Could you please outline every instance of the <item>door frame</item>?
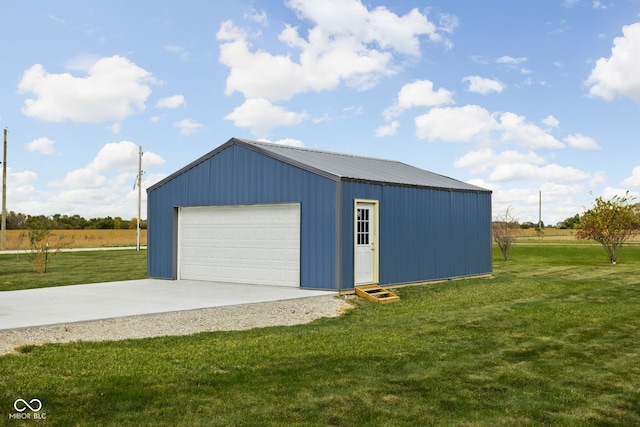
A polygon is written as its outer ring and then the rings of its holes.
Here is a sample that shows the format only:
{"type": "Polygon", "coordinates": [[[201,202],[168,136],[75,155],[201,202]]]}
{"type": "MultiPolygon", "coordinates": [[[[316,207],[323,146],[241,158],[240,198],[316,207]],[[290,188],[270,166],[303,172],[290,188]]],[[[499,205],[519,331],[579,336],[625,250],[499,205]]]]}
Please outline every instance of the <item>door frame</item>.
{"type": "Polygon", "coordinates": [[[373,279],[372,283],[379,284],[379,201],[370,199],[359,199],[354,199],[353,212],[353,278],[354,288],[358,285],[356,281],[357,263],[357,214],[358,204],[368,204],[373,205],[373,219],[372,217],[373,225],[372,229],[373,235],[373,248],[372,252],[373,262],[373,279]]]}

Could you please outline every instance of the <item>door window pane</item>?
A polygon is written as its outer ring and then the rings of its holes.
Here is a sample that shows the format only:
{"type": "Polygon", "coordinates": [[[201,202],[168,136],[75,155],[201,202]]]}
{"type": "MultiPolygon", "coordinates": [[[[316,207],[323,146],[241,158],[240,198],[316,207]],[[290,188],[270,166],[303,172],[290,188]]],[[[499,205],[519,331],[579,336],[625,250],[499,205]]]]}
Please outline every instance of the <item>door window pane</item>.
{"type": "Polygon", "coordinates": [[[368,245],[370,242],[370,219],[369,217],[370,213],[370,209],[357,209],[356,232],[356,240],[358,245],[368,245]]]}

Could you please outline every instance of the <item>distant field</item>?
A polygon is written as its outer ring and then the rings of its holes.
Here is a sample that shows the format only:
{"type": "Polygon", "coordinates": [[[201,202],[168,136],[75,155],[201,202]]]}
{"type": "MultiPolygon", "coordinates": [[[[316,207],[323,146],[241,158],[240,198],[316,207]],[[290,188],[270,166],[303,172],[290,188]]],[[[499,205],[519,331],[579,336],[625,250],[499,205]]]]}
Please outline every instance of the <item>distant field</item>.
{"type": "MultiPolygon", "coordinates": [[[[547,228],[543,230],[543,238],[549,239],[560,240],[564,240],[575,239],[575,235],[577,230],[569,229],[551,229],[547,228]]],[[[518,235],[519,238],[533,238],[538,239],[538,234],[534,228],[530,228],[528,229],[523,229],[519,230],[518,235]]]]}
{"type": "MultiPolygon", "coordinates": [[[[71,247],[75,248],[98,247],[111,247],[136,246],[136,230],[53,230],[54,236],[61,235],[66,236],[64,241],[72,241],[71,247]]],[[[569,240],[575,240],[575,236],[576,230],[547,228],[542,235],[541,241],[550,242],[560,240],[564,241],[569,240]]],[[[24,232],[23,230],[7,230],[7,250],[28,249],[28,242],[24,239],[20,240],[20,234],[24,232]]],[[[517,239],[521,241],[528,240],[539,240],[540,238],[534,229],[518,229],[517,239]]],[[[141,245],[146,245],[147,241],[147,229],[142,229],[140,239],[141,245]]],[[[630,240],[633,242],[640,242],[640,233],[630,240]]],[[[592,241],[590,243],[598,244],[592,241]]]]}
{"type": "MultiPolygon", "coordinates": [[[[577,240],[575,237],[577,230],[573,229],[563,229],[545,228],[543,231],[542,237],[539,236],[535,229],[532,228],[528,229],[522,229],[518,230],[517,237],[518,240],[534,240],[551,241],[564,240],[562,241],[571,240],[577,240]]],[[[632,242],[640,242],[640,233],[630,240],[632,242]]],[[[597,242],[589,241],[590,243],[597,244],[597,242]]]]}
{"type": "MultiPolygon", "coordinates": [[[[119,229],[117,230],[56,230],[52,231],[53,236],[65,235],[65,242],[71,242],[71,248],[101,247],[136,246],[136,230],[125,230],[119,229]]],[[[28,241],[19,239],[24,230],[7,230],[7,250],[28,249],[28,241]]],[[[142,229],[140,237],[141,245],[146,245],[147,235],[147,230],[142,229]]]]}

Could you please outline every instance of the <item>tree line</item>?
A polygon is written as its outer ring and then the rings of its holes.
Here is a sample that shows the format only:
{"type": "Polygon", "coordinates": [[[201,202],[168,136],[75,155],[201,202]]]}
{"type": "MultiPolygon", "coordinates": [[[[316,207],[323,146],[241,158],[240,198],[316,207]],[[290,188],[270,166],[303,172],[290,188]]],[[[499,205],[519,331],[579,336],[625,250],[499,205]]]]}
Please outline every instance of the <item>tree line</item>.
{"type": "MultiPolygon", "coordinates": [[[[127,220],[120,217],[103,217],[87,219],[77,214],[71,216],[67,215],[55,214],[50,216],[40,215],[35,216],[9,211],[6,217],[6,226],[7,230],[24,230],[42,227],[43,225],[48,229],[56,230],[107,229],[135,229],[137,226],[137,217],[127,220]]],[[[147,225],[146,221],[142,220],[139,227],[146,230],[147,225]]]]}

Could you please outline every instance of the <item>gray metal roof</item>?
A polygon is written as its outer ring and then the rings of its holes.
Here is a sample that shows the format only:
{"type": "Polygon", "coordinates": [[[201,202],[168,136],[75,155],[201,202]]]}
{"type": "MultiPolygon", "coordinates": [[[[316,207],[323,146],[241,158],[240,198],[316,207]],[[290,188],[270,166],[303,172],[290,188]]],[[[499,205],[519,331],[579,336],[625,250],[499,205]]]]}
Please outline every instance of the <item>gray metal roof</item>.
{"type": "Polygon", "coordinates": [[[147,192],[151,191],[206,160],[233,144],[238,144],[289,164],[293,165],[336,181],[349,180],[410,186],[449,189],[459,191],[490,192],[492,191],[396,161],[317,150],[242,139],[232,138],[224,144],[148,188],[147,192]]]}
{"type": "Polygon", "coordinates": [[[396,161],[367,157],[330,152],[249,140],[231,139],[236,142],[275,158],[336,180],[351,180],[436,188],[469,191],[489,192],[489,190],[396,161]]]}

